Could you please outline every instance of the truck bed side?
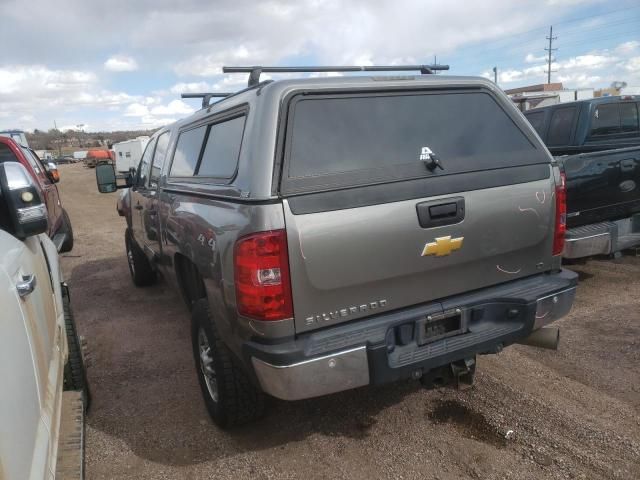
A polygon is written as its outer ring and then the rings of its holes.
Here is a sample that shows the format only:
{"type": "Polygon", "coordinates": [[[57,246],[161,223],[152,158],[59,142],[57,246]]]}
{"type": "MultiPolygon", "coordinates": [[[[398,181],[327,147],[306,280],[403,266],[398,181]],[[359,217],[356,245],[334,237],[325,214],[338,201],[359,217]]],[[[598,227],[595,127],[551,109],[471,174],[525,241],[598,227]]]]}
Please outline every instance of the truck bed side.
{"type": "Polygon", "coordinates": [[[604,221],[612,221],[628,217],[640,211],[640,147],[634,147],[559,157],[557,159],[566,175],[567,185],[567,227],[572,228],[604,221]]]}

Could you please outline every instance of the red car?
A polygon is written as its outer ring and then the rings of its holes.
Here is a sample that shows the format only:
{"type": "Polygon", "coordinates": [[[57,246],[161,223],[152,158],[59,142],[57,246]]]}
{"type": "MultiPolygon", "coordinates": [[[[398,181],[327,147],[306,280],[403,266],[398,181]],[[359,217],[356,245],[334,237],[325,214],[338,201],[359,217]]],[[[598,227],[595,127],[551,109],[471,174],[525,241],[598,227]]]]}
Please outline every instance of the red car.
{"type": "Polygon", "coordinates": [[[58,190],[55,184],[59,182],[59,173],[54,163],[45,165],[31,148],[20,145],[10,138],[0,136],[0,163],[12,161],[21,163],[27,169],[34,179],[47,208],[48,214],[48,234],[60,252],[69,252],[73,247],[73,231],[69,217],[62,204],[58,190]]]}

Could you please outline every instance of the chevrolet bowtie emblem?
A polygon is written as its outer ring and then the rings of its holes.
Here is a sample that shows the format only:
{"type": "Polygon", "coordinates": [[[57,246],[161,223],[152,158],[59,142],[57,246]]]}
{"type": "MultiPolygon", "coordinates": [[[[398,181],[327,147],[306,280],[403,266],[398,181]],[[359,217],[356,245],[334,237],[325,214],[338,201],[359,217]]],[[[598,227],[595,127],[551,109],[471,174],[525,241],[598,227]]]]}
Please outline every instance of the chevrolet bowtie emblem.
{"type": "Polygon", "coordinates": [[[452,239],[450,236],[436,238],[434,242],[426,244],[422,252],[422,256],[430,256],[428,255],[443,256],[450,255],[454,251],[459,250],[462,246],[464,237],[461,237],[452,239]]]}

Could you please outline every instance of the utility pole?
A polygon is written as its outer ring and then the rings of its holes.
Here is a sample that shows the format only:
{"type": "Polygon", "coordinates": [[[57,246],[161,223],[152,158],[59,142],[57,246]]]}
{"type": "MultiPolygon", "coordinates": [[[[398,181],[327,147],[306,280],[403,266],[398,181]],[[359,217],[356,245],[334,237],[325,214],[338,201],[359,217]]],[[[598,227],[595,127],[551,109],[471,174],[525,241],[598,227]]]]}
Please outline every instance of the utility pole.
{"type": "Polygon", "coordinates": [[[58,145],[58,158],[60,158],[62,157],[61,150],[61,140],[57,126],[57,123],[55,119],[54,121],[54,128],[57,133],[57,137],[56,141],[58,145]]]}
{"type": "Polygon", "coordinates": [[[548,52],[548,68],[546,72],[547,74],[547,83],[550,84],[551,82],[551,73],[556,71],[551,71],[552,57],[552,52],[557,50],[557,48],[552,48],[552,42],[558,38],[554,37],[553,34],[552,26],[550,26],[550,31],[549,36],[545,39],[549,40],[549,47],[544,50],[548,52]]]}
{"type": "Polygon", "coordinates": [[[493,70],[494,76],[494,82],[497,86],[498,82],[498,71],[497,66],[494,66],[492,70],[493,70]]]}

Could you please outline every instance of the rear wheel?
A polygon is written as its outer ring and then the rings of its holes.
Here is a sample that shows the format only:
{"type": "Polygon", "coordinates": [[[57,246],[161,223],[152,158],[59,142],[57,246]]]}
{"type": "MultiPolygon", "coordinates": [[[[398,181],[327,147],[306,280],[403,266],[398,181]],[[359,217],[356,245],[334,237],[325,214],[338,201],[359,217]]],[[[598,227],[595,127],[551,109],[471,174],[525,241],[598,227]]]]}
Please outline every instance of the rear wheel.
{"type": "Polygon", "coordinates": [[[201,299],[193,303],[192,318],[192,342],[195,364],[202,392],[207,409],[213,420],[222,428],[249,423],[261,417],[264,412],[264,394],[252,384],[247,376],[238,365],[227,348],[220,339],[212,318],[207,300],[201,299]]]}
{"type": "Polygon", "coordinates": [[[153,284],[156,279],[156,274],[149,260],[141,249],[132,237],[129,229],[127,229],[125,233],[125,244],[128,264],[131,276],[133,281],[136,286],[147,286],[153,284]]]}

